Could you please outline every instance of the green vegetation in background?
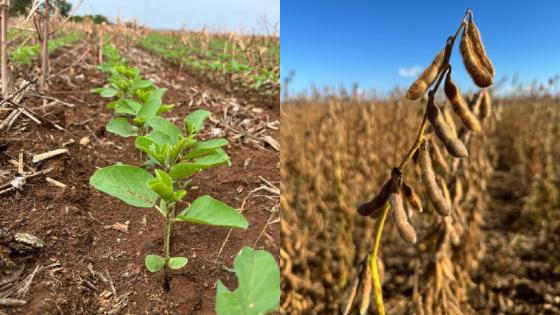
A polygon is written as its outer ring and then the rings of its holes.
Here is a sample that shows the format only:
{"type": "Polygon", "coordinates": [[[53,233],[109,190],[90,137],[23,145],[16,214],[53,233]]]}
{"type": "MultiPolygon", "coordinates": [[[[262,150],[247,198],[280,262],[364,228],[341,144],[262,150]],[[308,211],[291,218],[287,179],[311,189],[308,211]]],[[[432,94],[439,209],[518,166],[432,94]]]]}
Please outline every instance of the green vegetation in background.
{"type": "MultiPolygon", "coordinates": [[[[9,15],[11,16],[24,15],[28,15],[29,11],[32,6],[33,0],[10,0],[9,15]]],[[[50,14],[54,14],[57,9],[62,16],[68,16],[72,8],[72,4],[65,0],[50,0],[50,8],[51,6],[50,14]]]]}
{"type": "MultiPolygon", "coordinates": [[[[9,15],[12,16],[20,16],[18,15],[27,16],[29,13],[29,11],[32,6],[33,0],[10,0],[9,15]]],[[[73,5],[66,0],[50,0],[50,4],[51,8],[50,13],[51,15],[58,11],[62,17],[66,17],[69,15],[73,5]]],[[[105,23],[110,25],[110,23],[107,17],[103,15],[97,14],[93,15],[90,14],[86,15],[75,15],[70,18],[71,21],[78,22],[82,22],[85,20],[90,20],[97,24],[105,23]]]]}
{"type": "Polygon", "coordinates": [[[220,83],[226,83],[229,78],[238,87],[259,91],[264,94],[273,95],[279,92],[279,44],[270,42],[265,39],[257,39],[256,46],[267,47],[258,66],[251,66],[245,54],[238,45],[232,45],[226,37],[211,37],[207,50],[198,36],[191,36],[186,46],[179,37],[174,35],[153,32],[138,41],[139,45],[152,53],[162,57],[167,60],[176,63],[182,63],[197,73],[220,83]]]}
{"type": "Polygon", "coordinates": [[[97,24],[101,24],[103,23],[107,24],[111,24],[108,18],[105,16],[98,14],[94,15],[81,15],[83,16],[78,15],[72,16],[70,20],[76,22],[82,22],[86,20],[90,20],[94,22],[93,23],[97,24]]]}
{"type": "MultiPolygon", "coordinates": [[[[40,47],[37,43],[36,45],[25,45],[16,49],[16,50],[9,52],[9,56],[12,62],[17,66],[29,65],[39,57],[40,47]]],[[[78,31],[71,31],[67,33],[53,39],[49,40],[48,45],[48,49],[49,53],[53,53],[61,47],[71,45],[78,41],[83,37],[83,33],[78,31]]]]}
{"type": "Polygon", "coordinates": [[[17,37],[23,35],[28,35],[32,33],[34,33],[34,31],[21,29],[17,29],[12,27],[8,27],[7,36],[8,42],[12,41],[13,40],[17,37]]]}

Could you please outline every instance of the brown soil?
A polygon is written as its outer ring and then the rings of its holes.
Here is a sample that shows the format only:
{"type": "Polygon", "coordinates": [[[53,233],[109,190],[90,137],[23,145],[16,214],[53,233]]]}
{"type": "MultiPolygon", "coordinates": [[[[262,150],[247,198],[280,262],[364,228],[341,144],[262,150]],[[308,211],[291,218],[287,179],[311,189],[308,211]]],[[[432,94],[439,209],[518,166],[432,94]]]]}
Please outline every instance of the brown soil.
{"type": "MultiPolygon", "coordinates": [[[[162,252],[163,220],[155,209],[139,209],[127,205],[91,188],[87,182],[95,169],[117,162],[137,164],[137,154],[132,138],[121,138],[104,131],[104,127],[111,116],[111,111],[104,108],[105,100],[88,92],[93,87],[101,86],[105,81],[103,75],[94,68],[95,56],[90,52],[84,62],[51,81],[48,95],[76,105],[69,107],[58,104],[47,108],[45,117],[63,126],[67,131],[60,131],[44,123],[40,126],[22,115],[10,130],[0,135],[0,170],[9,171],[9,175],[0,178],[0,186],[15,177],[15,168],[7,162],[10,155],[16,157],[23,151],[25,164],[38,170],[53,169],[48,174],[30,179],[21,190],[0,195],[0,227],[13,231],[32,233],[44,241],[47,245],[36,253],[11,257],[13,261],[26,263],[23,276],[30,274],[37,265],[45,267],[37,273],[25,298],[27,305],[0,309],[0,313],[21,314],[214,314],[216,280],[220,279],[232,290],[236,285],[235,275],[225,269],[232,267],[234,257],[243,246],[254,246],[268,250],[278,257],[280,233],[278,223],[267,225],[269,218],[278,219],[278,196],[264,190],[248,196],[250,191],[266,183],[260,177],[279,187],[279,153],[266,144],[260,147],[246,137],[231,140],[227,150],[234,164],[230,167],[222,166],[194,176],[193,187],[185,201],[191,201],[201,194],[209,194],[237,208],[246,200],[243,212],[251,225],[247,231],[233,231],[220,257],[216,258],[229,230],[188,224],[176,224],[171,253],[188,256],[189,264],[181,270],[173,272],[170,292],[164,292],[162,273],[151,274],[144,267],[145,254],[162,252]],[[72,139],[74,143],[66,145],[68,153],[31,166],[32,155],[59,148],[72,139]],[[44,181],[46,176],[67,184],[66,189],[53,186],[44,181]],[[128,233],[109,228],[114,223],[128,223],[128,233]],[[77,142],[88,136],[92,143],[84,147],[77,142]]],[[[201,106],[214,114],[214,127],[219,128],[224,115],[222,103],[229,99],[223,92],[198,81],[186,73],[140,51],[130,50],[127,57],[134,62],[141,58],[138,64],[146,77],[155,78],[158,86],[170,88],[163,101],[177,104],[177,108],[166,115],[179,123],[184,115],[201,106]],[[199,97],[189,108],[194,93],[191,87],[210,95],[212,106],[199,97]]],[[[279,104],[270,99],[268,103],[250,103],[241,98],[236,99],[243,109],[257,107],[263,110],[250,110],[258,121],[271,122],[279,119],[279,104]]],[[[69,66],[78,57],[67,49],[51,60],[53,73],[69,66]]],[[[41,113],[42,99],[28,97],[20,102],[41,113]]],[[[263,134],[279,140],[279,131],[267,128],[263,134]]]]}

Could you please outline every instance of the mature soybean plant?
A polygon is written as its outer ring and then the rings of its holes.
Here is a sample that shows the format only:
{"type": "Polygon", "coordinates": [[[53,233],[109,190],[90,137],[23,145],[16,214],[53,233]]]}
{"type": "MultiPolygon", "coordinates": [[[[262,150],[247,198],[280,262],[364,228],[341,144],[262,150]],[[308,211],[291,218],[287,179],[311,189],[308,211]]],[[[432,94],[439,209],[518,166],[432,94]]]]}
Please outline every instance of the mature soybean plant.
{"type": "Polygon", "coordinates": [[[163,255],[150,254],[145,257],[146,268],[153,273],[164,269],[164,286],[169,290],[169,278],[168,268],[177,269],[184,267],[188,261],[186,257],[170,255],[170,248],[173,224],[180,222],[187,222],[206,225],[247,229],[249,223],[240,213],[228,205],[207,195],[201,196],[194,200],[189,207],[176,212],[176,203],[187,196],[186,188],[190,177],[198,172],[211,167],[230,163],[229,157],[222,148],[228,143],[226,139],[196,140],[197,134],[202,128],[205,120],[211,114],[204,110],[197,110],[184,118],[184,132],[168,121],[160,117],[152,117],[146,124],[152,130],[143,136],[137,136],[135,142],[136,147],[147,155],[154,166],[154,175],[142,168],[119,163],[97,170],[90,179],[90,184],[97,189],[136,207],[155,208],[165,219],[165,227],[163,255]]]}
{"type": "MultiPolygon", "coordinates": [[[[484,49],[479,31],[473,20],[473,14],[469,9],[454,36],[449,37],[445,46],[436,56],[432,62],[412,85],[407,92],[406,97],[412,100],[418,99],[428,92],[428,96],[423,118],[416,141],[408,152],[399,166],[392,169],[391,176],[372,200],[359,206],[358,213],[362,215],[377,218],[377,228],[370,263],[373,284],[378,314],[385,314],[384,310],[377,257],[384,223],[388,214],[390,214],[402,239],[409,243],[416,243],[417,239],[416,231],[409,221],[405,207],[408,205],[421,212],[422,208],[418,196],[404,180],[403,171],[409,161],[414,161],[418,175],[423,185],[434,210],[443,218],[453,213],[447,185],[443,178],[434,172],[430,152],[437,162],[443,160],[443,155],[437,153],[435,139],[439,139],[449,154],[455,159],[468,158],[468,152],[464,138],[467,133],[481,131],[481,126],[474,112],[476,111],[485,112],[489,102],[489,96],[485,89],[481,91],[482,102],[474,102],[469,106],[451,77],[451,67],[449,63],[455,40],[462,30],[460,50],[465,66],[473,81],[480,88],[487,88],[493,83],[494,68],[484,49]],[[436,103],[435,95],[445,77],[444,91],[454,111],[465,127],[463,134],[457,135],[449,119],[436,103]]],[[[443,165],[448,163],[437,163],[443,165]]]]}

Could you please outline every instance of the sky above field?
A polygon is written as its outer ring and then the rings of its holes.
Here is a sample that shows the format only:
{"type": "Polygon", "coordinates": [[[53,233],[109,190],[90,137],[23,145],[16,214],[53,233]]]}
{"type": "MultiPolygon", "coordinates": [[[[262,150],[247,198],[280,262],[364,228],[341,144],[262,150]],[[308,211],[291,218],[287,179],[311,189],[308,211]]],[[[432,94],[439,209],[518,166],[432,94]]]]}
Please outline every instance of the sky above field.
{"type": "MultiPolygon", "coordinates": [[[[289,91],[296,92],[309,88],[312,82],[319,87],[344,85],[348,87],[357,82],[365,90],[374,88],[383,94],[396,86],[407,88],[444,45],[447,38],[456,31],[467,8],[472,9],[488,53],[496,68],[496,81],[506,77],[505,90],[514,78],[526,84],[536,80],[543,82],[560,73],[560,26],[557,15],[560,10],[560,1],[460,1],[317,1],[281,0],[282,19],[281,40],[281,78],[285,78],[291,70],[296,72],[289,91]]],[[[454,78],[467,90],[472,87],[456,44],[452,60],[454,78]]]]}
{"type": "MultiPolygon", "coordinates": [[[[154,28],[167,29],[178,29],[183,26],[193,29],[199,29],[205,26],[212,30],[218,30],[266,33],[267,31],[261,18],[265,17],[269,24],[280,24],[280,0],[187,0],[84,0],[79,9],[77,14],[101,14],[111,18],[119,17],[135,17],[140,24],[154,28]]],[[[69,0],[73,5],[77,5],[80,0],[69,0]]]]}

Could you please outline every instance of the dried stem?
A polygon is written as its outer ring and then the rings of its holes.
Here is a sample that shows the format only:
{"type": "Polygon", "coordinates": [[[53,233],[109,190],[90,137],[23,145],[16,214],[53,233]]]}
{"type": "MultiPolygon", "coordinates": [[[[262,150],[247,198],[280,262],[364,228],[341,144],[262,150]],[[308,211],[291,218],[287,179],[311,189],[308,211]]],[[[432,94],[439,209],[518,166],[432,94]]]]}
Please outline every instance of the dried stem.
{"type": "MultiPolygon", "coordinates": [[[[383,315],[385,314],[384,306],[383,303],[382,290],[377,263],[378,252],[380,244],[383,229],[390,207],[388,203],[385,203],[382,215],[377,223],[375,239],[370,260],[377,311],[378,314],[383,315]]],[[[449,69],[449,62],[455,40],[467,22],[467,16],[472,13],[469,8],[465,14],[460,25],[453,37],[449,37],[447,44],[449,48],[448,56],[446,58],[445,65],[443,69],[440,73],[437,81],[429,93],[432,97],[436,93],[446,73],[449,69]]],[[[424,140],[427,123],[426,107],[416,140],[412,147],[408,152],[398,168],[400,170],[405,167],[424,140]]]]}
{"type": "Polygon", "coordinates": [[[2,0],[1,7],[1,68],[2,90],[2,97],[5,97],[8,89],[8,80],[9,82],[8,73],[8,67],[7,60],[8,62],[7,43],[8,16],[9,0],[2,0]]]}
{"type": "Polygon", "coordinates": [[[45,12],[43,16],[41,16],[39,26],[40,24],[41,40],[41,74],[39,82],[39,86],[41,90],[45,90],[49,71],[48,58],[48,49],[49,27],[49,8],[50,10],[49,0],[45,0],[44,4],[45,6],[45,12]]]}

